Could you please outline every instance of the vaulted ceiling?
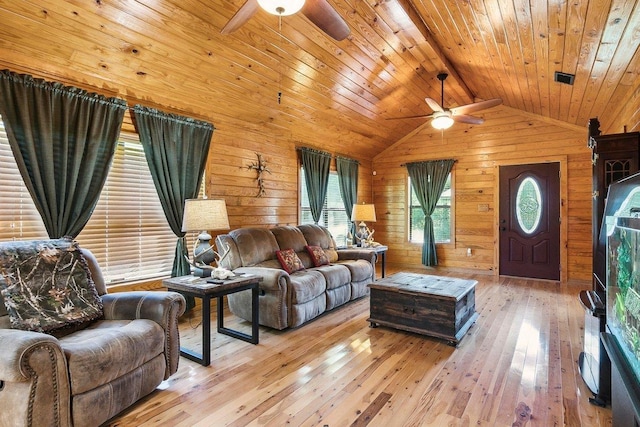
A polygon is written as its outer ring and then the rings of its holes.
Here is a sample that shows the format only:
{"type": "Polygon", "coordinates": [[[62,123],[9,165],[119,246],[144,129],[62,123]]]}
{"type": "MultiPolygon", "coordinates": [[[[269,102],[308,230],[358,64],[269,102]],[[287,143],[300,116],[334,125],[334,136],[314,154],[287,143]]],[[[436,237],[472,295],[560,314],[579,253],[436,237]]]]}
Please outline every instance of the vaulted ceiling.
{"type": "Polygon", "coordinates": [[[372,158],[427,121],[423,119],[386,120],[393,117],[430,114],[425,96],[440,101],[441,89],[436,74],[446,72],[444,104],[449,107],[500,97],[506,107],[585,128],[590,117],[599,117],[603,131],[640,130],[640,0],[328,0],[352,30],[347,38],[339,42],[325,34],[300,13],[282,18],[280,27],[278,18],[261,10],[235,32],[224,36],[219,32],[246,0],[26,0],[16,1],[0,0],[0,67],[72,83],[161,108],[182,112],[216,123],[242,123],[277,134],[297,135],[327,132],[341,151],[359,153],[362,158],[372,158]],[[553,81],[555,71],[576,75],[573,86],[553,81]]]}

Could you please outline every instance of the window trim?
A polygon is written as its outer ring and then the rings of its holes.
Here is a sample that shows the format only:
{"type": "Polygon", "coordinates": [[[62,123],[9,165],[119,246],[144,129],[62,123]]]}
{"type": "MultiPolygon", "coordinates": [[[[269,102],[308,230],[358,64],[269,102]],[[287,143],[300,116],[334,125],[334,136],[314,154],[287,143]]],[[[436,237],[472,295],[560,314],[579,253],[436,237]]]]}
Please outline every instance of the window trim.
{"type": "MultiPolygon", "coordinates": [[[[450,177],[451,184],[450,188],[451,192],[450,217],[449,224],[450,222],[450,238],[448,242],[436,242],[436,246],[447,247],[455,247],[456,240],[455,225],[455,179],[455,166],[450,173],[450,177]]],[[[410,240],[411,232],[411,194],[412,190],[409,173],[405,173],[406,202],[405,221],[405,240],[408,244],[421,247],[423,243],[410,240]]]]}

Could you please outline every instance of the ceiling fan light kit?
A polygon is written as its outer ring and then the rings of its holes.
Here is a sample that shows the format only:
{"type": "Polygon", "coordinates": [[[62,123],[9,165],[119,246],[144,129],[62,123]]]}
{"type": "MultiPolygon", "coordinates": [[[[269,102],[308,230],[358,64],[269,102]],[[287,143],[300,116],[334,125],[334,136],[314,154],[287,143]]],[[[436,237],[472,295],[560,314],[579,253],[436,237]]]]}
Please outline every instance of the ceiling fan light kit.
{"type": "Polygon", "coordinates": [[[292,15],[301,10],[304,5],[305,0],[257,0],[260,7],[269,13],[278,16],[287,16],[292,15]]]}
{"type": "Polygon", "coordinates": [[[436,112],[431,122],[432,127],[439,130],[444,130],[449,128],[453,125],[454,121],[450,114],[447,114],[447,112],[436,112]]]}
{"type": "Polygon", "coordinates": [[[327,0],[247,0],[221,30],[221,34],[230,34],[237,30],[249,20],[261,9],[269,13],[280,17],[294,14],[300,11],[312,23],[322,31],[339,42],[344,39],[350,34],[350,29],[344,20],[327,0]]]}

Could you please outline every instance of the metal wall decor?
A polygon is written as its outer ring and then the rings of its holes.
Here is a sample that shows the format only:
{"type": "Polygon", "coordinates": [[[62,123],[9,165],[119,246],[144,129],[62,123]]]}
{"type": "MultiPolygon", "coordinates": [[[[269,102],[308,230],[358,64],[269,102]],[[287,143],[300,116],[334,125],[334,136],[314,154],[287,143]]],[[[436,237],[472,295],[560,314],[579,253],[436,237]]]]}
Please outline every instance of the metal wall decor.
{"type": "Polygon", "coordinates": [[[263,197],[266,193],[263,174],[265,172],[271,173],[267,166],[267,164],[262,155],[258,153],[255,153],[257,157],[257,162],[254,162],[245,167],[250,170],[257,170],[257,178],[258,192],[256,197],[263,197]]]}

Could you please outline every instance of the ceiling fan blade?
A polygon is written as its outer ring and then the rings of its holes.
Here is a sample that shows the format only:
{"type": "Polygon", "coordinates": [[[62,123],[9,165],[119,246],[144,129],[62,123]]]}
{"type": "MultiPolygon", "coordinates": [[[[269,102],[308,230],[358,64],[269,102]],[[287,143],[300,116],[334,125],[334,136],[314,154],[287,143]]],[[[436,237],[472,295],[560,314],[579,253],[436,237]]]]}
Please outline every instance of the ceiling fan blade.
{"type": "Polygon", "coordinates": [[[429,97],[425,98],[425,101],[428,105],[433,111],[444,111],[444,110],[437,101],[436,101],[429,97]]]}
{"type": "Polygon", "coordinates": [[[496,106],[502,103],[502,99],[498,98],[487,100],[465,105],[451,108],[451,111],[456,115],[463,115],[496,106]]]}
{"type": "Polygon", "coordinates": [[[350,30],[346,23],[334,8],[325,0],[306,0],[306,1],[301,11],[310,21],[327,34],[338,41],[345,39],[350,34],[350,30]]]}
{"type": "Polygon", "coordinates": [[[244,24],[258,11],[259,7],[257,0],[247,0],[244,4],[234,15],[221,30],[221,34],[229,34],[235,31],[244,24]]]}
{"type": "Polygon", "coordinates": [[[429,118],[433,117],[433,114],[430,114],[426,115],[422,115],[410,116],[396,117],[386,118],[386,120],[393,120],[412,119],[422,118],[421,119],[429,118]]]}
{"type": "Polygon", "coordinates": [[[453,114],[452,117],[455,120],[453,121],[470,124],[474,124],[478,125],[484,123],[484,119],[478,117],[467,115],[453,114]]]}

